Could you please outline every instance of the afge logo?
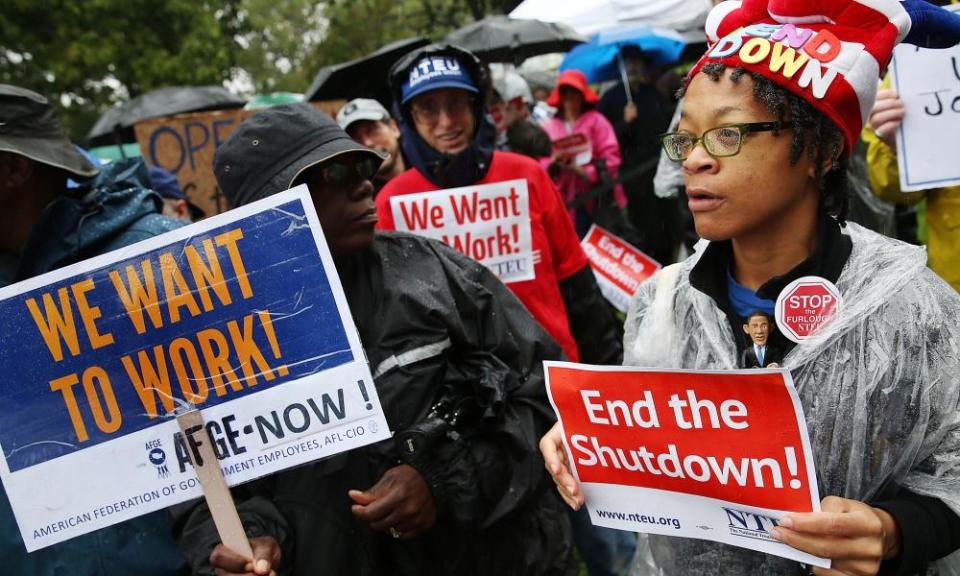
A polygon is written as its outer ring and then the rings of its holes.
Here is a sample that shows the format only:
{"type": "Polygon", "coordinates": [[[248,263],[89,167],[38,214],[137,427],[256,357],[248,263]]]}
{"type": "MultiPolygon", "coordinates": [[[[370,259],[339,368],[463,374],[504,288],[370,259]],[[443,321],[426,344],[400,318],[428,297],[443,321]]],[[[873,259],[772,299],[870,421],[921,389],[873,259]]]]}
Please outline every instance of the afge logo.
{"type": "Polygon", "coordinates": [[[145,447],[147,451],[148,459],[153,466],[156,467],[158,473],[158,477],[165,478],[169,475],[169,470],[166,464],[166,455],[161,446],[159,438],[146,443],[145,447]]]}
{"type": "Polygon", "coordinates": [[[769,534],[770,530],[778,525],[776,519],[766,516],[746,511],[723,507],[727,517],[729,531],[732,535],[755,539],[764,540],[776,542],[769,534]]]}

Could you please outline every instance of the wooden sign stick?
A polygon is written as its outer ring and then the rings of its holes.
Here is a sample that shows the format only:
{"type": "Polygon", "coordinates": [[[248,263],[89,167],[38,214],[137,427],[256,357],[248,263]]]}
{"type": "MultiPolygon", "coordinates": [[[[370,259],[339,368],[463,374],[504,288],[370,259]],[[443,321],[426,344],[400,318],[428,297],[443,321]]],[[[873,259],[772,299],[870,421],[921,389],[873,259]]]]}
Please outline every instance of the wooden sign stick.
{"type": "Polygon", "coordinates": [[[207,504],[223,544],[236,552],[252,559],[253,553],[241,522],[233,499],[213,450],[213,445],[205,428],[200,410],[194,409],[180,415],[177,419],[180,428],[185,437],[195,436],[198,442],[187,442],[191,447],[196,446],[199,453],[200,466],[197,463],[193,451],[189,449],[187,451],[202,487],[207,504]]]}

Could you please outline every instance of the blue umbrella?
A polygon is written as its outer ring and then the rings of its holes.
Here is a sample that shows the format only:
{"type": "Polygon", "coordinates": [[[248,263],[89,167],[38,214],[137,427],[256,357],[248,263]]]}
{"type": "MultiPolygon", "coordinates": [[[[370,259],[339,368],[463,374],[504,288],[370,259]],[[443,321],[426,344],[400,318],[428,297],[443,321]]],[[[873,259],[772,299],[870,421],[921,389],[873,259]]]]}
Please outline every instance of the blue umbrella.
{"type": "Polygon", "coordinates": [[[577,46],[566,55],[560,66],[560,70],[575,69],[582,71],[590,83],[604,82],[626,77],[620,50],[625,47],[633,46],[639,49],[651,64],[658,65],[669,64],[677,61],[686,44],[682,37],[672,30],[654,28],[646,25],[639,25],[601,32],[593,36],[588,43],[577,46]]]}

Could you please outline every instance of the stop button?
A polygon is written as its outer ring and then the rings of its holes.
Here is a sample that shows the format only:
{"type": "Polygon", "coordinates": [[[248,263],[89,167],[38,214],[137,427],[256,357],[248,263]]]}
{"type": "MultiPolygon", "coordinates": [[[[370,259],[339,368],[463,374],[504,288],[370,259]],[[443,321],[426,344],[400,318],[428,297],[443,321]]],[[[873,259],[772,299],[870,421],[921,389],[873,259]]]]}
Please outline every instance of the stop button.
{"type": "Polygon", "coordinates": [[[814,276],[807,276],[794,281],[781,292],[777,300],[775,312],[776,322],[781,332],[789,339],[798,343],[808,339],[824,327],[839,317],[843,306],[842,297],[834,284],[823,278],[814,276]]]}

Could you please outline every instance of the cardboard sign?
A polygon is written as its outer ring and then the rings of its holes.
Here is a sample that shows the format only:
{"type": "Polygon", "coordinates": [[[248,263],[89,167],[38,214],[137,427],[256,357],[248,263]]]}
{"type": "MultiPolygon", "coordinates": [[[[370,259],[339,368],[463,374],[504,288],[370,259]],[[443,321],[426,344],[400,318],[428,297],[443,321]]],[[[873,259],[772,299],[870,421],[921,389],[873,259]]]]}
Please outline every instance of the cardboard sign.
{"type": "Polygon", "coordinates": [[[768,533],[786,512],[807,512],[820,510],[814,466],[802,409],[788,370],[714,371],[673,371],[617,367],[598,367],[559,362],[545,362],[548,393],[560,422],[568,460],[582,487],[593,524],[631,531],[718,541],[828,568],[829,562],[774,541],[768,533]]]}
{"type": "Polygon", "coordinates": [[[592,160],[592,144],[587,135],[580,133],[576,133],[553,141],[553,153],[555,158],[563,163],[567,162],[581,166],[589,164],[592,160]]]}
{"type": "MultiPolygon", "coordinates": [[[[903,102],[906,110],[897,138],[900,187],[903,193],[960,184],[960,164],[955,161],[956,134],[960,129],[960,45],[947,49],[926,49],[908,45],[901,45],[895,48],[891,66],[891,87],[895,88],[903,102]]],[[[955,12],[960,11],[960,6],[944,7],[955,12]]]]}
{"type": "Polygon", "coordinates": [[[180,432],[174,412],[193,406],[200,408],[217,458],[230,486],[389,437],[389,432],[355,327],[305,185],[295,189],[163,235],[0,290],[0,418],[0,473],[28,552],[202,495],[188,455],[198,454],[197,437],[180,432]]]}
{"type": "Polygon", "coordinates": [[[630,302],[637,290],[643,282],[661,268],[660,264],[627,242],[594,224],[591,227],[581,243],[595,275],[602,294],[620,312],[626,313],[630,302]]]}
{"type": "MultiPolygon", "coordinates": [[[[226,199],[218,187],[213,171],[213,160],[216,150],[236,129],[247,118],[263,110],[261,109],[248,110],[230,110],[194,113],[141,121],[134,126],[136,137],[142,154],[147,164],[165,169],[176,176],[182,190],[189,200],[203,210],[209,216],[223,212],[228,208],[226,199]]],[[[345,101],[311,102],[319,110],[333,116],[345,101]]]]}
{"type": "Polygon", "coordinates": [[[797,279],[782,290],[777,300],[775,310],[776,323],[783,335],[792,341],[798,343],[808,339],[837,318],[842,312],[843,300],[839,290],[828,280],[815,276],[808,276],[797,279]]]}
{"type": "Polygon", "coordinates": [[[512,180],[490,184],[395,196],[389,199],[396,229],[443,241],[457,250],[485,265],[505,283],[533,280],[535,276],[527,180],[512,180]]]}

